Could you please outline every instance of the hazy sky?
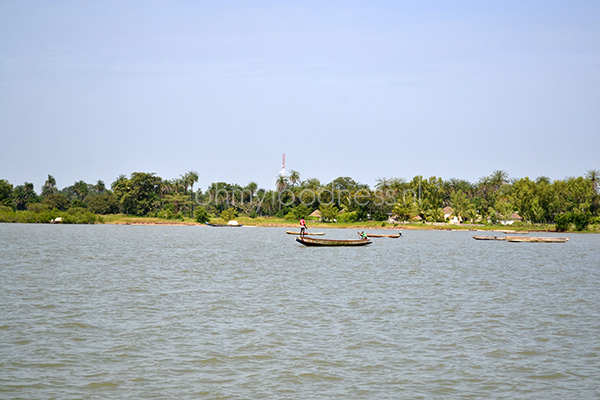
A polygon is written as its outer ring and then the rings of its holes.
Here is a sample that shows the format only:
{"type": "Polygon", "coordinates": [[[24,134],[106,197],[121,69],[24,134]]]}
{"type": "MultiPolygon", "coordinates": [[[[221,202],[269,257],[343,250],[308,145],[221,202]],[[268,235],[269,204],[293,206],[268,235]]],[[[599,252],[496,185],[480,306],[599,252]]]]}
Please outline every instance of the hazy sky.
{"type": "Polygon", "coordinates": [[[600,169],[600,2],[594,1],[163,1],[4,1],[0,2],[0,178],[17,185],[29,180],[38,192],[49,174],[53,174],[60,189],[82,179],[91,184],[102,178],[108,186],[120,174],[151,171],[168,180],[193,169],[201,174],[197,187],[205,188],[215,180],[243,184],[256,180],[260,187],[271,188],[285,152],[287,169],[299,170],[302,179],[317,177],[323,184],[343,175],[373,186],[377,178],[401,177],[409,180],[416,175],[466,179],[473,182],[499,168],[514,178],[547,176],[553,179],[584,175],[588,169],[600,169]]]}

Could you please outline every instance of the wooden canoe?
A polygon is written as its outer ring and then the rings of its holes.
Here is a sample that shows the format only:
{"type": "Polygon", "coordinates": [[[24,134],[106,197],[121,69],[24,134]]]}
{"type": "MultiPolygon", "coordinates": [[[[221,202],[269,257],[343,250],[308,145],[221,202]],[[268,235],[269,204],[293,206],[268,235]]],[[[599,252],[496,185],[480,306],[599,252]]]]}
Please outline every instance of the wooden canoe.
{"type": "Polygon", "coordinates": [[[303,236],[297,236],[296,241],[306,246],[360,246],[367,245],[373,243],[367,239],[344,240],[328,239],[314,238],[303,236]]]}
{"type": "Polygon", "coordinates": [[[506,240],[509,242],[531,242],[554,243],[564,243],[570,239],[566,237],[524,237],[510,236],[506,236],[506,240]]]}
{"type": "Polygon", "coordinates": [[[242,224],[215,224],[207,222],[205,224],[212,227],[241,227],[244,225],[242,224]]]}
{"type": "Polygon", "coordinates": [[[367,235],[370,239],[371,237],[376,238],[383,237],[394,238],[398,238],[402,236],[402,234],[401,233],[395,234],[373,234],[367,233],[367,235]]]}
{"type": "MultiPolygon", "coordinates": [[[[325,235],[325,233],[321,232],[310,232],[306,231],[305,234],[306,235],[313,235],[311,236],[320,235],[325,235]]],[[[286,231],[286,234],[296,235],[300,235],[300,232],[292,231],[286,231]]]]}
{"type": "Polygon", "coordinates": [[[506,237],[487,236],[474,236],[472,237],[476,240],[498,240],[502,241],[506,240],[506,237]]]}

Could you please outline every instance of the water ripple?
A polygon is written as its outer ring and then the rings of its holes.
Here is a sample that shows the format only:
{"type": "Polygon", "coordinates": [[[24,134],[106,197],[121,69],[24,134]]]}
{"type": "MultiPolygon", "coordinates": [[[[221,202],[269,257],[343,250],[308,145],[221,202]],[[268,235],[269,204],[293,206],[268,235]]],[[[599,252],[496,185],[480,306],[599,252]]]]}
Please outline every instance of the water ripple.
{"type": "MultiPolygon", "coordinates": [[[[598,398],[600,373],[600,291],[600,239],[598,235],[573,235],[567,244],[521,244],[475,242],[467,232],[407,232],[402,239],[382,239],[365,248],[308,248],[299,245],[280,228],[221,229],[202,227],[144,226],[75,226],[0,224],[0,361],[0,397],[37,399],[172,398],[186,399],[313,398],[598,398]]],[[[354,230],[326,230],[329,237],[354,238],[354,230]]]]}

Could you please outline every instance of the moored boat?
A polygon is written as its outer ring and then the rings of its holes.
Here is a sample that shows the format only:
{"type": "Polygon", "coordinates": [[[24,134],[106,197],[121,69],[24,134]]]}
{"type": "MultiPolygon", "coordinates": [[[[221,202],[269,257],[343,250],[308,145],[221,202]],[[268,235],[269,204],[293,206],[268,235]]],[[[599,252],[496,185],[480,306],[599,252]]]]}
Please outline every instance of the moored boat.
{"type": "Polygon", "coordinates": [[[506,240],[509,242],[532,242],[555,243],[562,243],[566,242],[570,239],[566,237],[524,237],[510,236],[506,236],[506,240]]]}
{"type": "Polygon", "coordinates": [[[237,221],[231,221],[227,224],[215,224],[207,222],[205,224],[209,226],[216,227],[241,227],[244,225],[242,224],[237,223],[237,221]],[[236,223],[231,223],[234,222],[236,223]]]}
{"type": "MultiPolygon", "coordinates": [[[[317,235],[321,236],[326,234],[322,232],[309,232],[307,231],[303,234],[306,235],[310,235],[314,236],[317,235]]],[[[286,231],[286,234],[296,235],[300,235],[301,234],[300,232],[292,231],[286,231]]]]}
{"type": "Polygon", "coordinates": [[[306,246],[360,246],[367,245],[373,243],[368,239],[352,239],[346,240],[340,239],[338,240],[334,239],[330,239],[314,238],[303,236],[297,236],[296,241],[306,246]]]}
{"type": "Polygon", "coordinates": [[[506,237],[488,236],[474,236],[472,237],[476,240],[497,240],[502,241],[506,240],[506,237]]]}
{"type": "Polygon", "coordinates": [[[393,238],[397,238],[402,237],[402,233],[394,234],[372,234],[368,233],[366,234],[370,239],[371,237],[375,238],[384,237],[393,238]]]}

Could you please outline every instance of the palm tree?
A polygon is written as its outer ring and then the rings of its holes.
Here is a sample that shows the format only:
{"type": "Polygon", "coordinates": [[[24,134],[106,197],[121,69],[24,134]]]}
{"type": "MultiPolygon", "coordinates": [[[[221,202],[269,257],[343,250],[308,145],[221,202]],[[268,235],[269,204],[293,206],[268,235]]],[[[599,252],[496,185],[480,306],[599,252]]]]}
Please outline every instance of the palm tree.
{"type": "Polygon", "coordinates": [[[289,181],[292,185],[292,186],[296,186],[300,181],[300,174],[298,171],[294,170],[290,170],[289,181]]]}
{"type": "Polygon", "coordinates": [[[45,181],[45,186],[46,186],[50,189],[51,189],[55,188],[56,184],[56,180],[55,179],[52,175],[48,175],[48,178],[46,182],[45,181]]]}
{"type": "Polygon", "coordinates": [[[192,214],[194,210],[194,204],[193,200],[194,198],[194,194],[193,189],[194,183],[198,182],[199,178],[199,175],[197,171],[195,171],[191,170],[186,173],[184,178],[187,182],[187,185],[190,186],[191,195],[192,203],[192,214]]]}
{"type": "Polygon", "coordinates": [[[161,208],[164,208],[164,199],[165,195],[169,193],[172,189],[172,188],[169,181],[163,181],[160,183],[159,190],[161,198],[161,208]]]}
{"type": "Polygon", "coordinates": [[[592,189],[594,193],[592,196],[591,207],[591,212],[595,214],[600,207],[600,197],[597,195],[600,194],[600,187],[599,183],[600,177],[600,170],[588,170],[586,173],[586,178],[590,180],[592,185],[592,189]]]}
{"type": "Polygon", "coordinates": [[[287,188],[289,183],[288,178],[282,175],[280,175],[277,177],[276,184],[277,191],[281,193],[283,191],[287,188]]]}
{"type": "Polygon", "coordinates": [[[254,197],[255,194],[258,188],[258,184],[256,182],[252,181],[248,183],[244,189],[245,192],[246,190],[249,194],[250,198],[250,203],[253,203],[254,197]]]}
{"type": "Polygon", "coordinates": [[[549,184],[551,183],[551,179],[549,177],[545,176],[540,176],[536,178],[536,183],[538,184],[545,183],[545,184],[549,184]]]}
{"type": "MultiPolygon", "coordinates": [[[[288,178],[283,175],[279,175],[276,181],[276,185],[277,191],[280,197],[278,198],[281,200],[281,193],[285,190],[287,189],[289,183],[288,178]]],[[[281,209],[281,202],[280,200],[279,203],[279,209],[281,209]]]]}
{"type": "Polygon", "coordinates": [[[73,185],[73,189],[76,194],[80,197],[80,200],[83,200],[88,193],[88,185],[84,181],[80,180],[73,185]]]}
{"type": "Polygon", "coordinates": [[[507,172],[502,170],[495,170],[490,177],[491,183],[496,189],[496,190],[502,186],[503,185],[509,182],[509,176],[507,172]]]}
{"type": "Polygon", "coordinates": [[[406,180],[402,178],[392,178],[390,181],[389,186],[395,198],[396,198],[403,189],[406,184],[406,180]]]}
{"type": "Polygon", "coordinates": [[[390,187],[390,180],[384,177],[385,178],[377,178],[375,188],[376,189],[379,191],[384,193],[388,191],[390,187]]]}
{"type": "Polygon", "coordinates": [[[321,186],[319,179],[315,178],[310,178],[304,181],[303,180],[302,186],[307,189],[314,190],[318,190],[321,186]]]}
{"type": "Polygon", "coordinates": [[[46,196],[57,192],[56,186],[56,182],[55,178],[51,175],[48,175],[48,178],[42,187],[42,196],[46,196]]]}
{"type": "Polygon", "coordinates": [[[590,180],[591,180],[593,189],[597,192],[598,190],[598,183],[600,179],[600,171],[598,170],[588,170],[586,173],[585,177],[590,180]]]}
{"type": "Polygon", "coordinates": [[[111,189],[115,190],[114,189],[118,183],[122,181],[127,179],[125,175],[124,174],[120,174],[116,179],[111,185],[111,189]]]}
{"type": "Polygon", "coordinates": [[[20,210],[25,210],[28,203],[35,202],[37,196],[35,192],[33,183],[25,182],[24,185],[20,185],[15,188],[13,196],[14,196],[17,209],[20,210]]]}
{"type": "Polygon", "coordinates": [[[103,180],[97,180],[97,181],[95,185],[95,190],[99,193],[103,193],[106,189],[106,188],[105,184],[103,180]]]}

